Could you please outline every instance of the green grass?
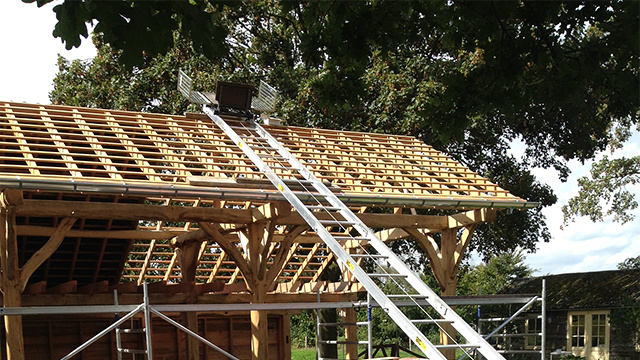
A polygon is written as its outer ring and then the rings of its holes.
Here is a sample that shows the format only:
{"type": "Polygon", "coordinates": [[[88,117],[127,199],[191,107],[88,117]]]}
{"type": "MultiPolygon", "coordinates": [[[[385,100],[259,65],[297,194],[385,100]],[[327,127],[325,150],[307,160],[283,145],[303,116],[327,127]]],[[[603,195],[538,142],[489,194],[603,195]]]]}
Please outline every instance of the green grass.
{"type": "MultiPolygon", "coordinates": [[[[306,348],[308,349],[292,347],[291,354],[292,352],[292,360],[316,360],[316,348],[306,348]]],[[[402,351],[400,353],[400,357],[414,357],[402,351]]],[[[377,357],[383,357],[382,353],[380,352],[377,357]]]]}
{"type": "Polygon", "coordinates": [[[315,360],[316,358],[316,349],[314,348],[310,348],[306,349],[302,348],[298,348],[292,347],[291,351],[292,357],[291,355],[292,360],[315,360]]]}

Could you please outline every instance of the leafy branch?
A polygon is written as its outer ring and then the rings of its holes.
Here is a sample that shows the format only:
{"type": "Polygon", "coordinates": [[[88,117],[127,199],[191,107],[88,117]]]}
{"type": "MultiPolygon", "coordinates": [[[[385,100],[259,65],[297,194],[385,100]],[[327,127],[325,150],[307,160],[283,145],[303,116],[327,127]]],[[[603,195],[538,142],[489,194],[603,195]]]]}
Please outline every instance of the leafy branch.
{"type": "Polygon", "coordinates": [[[601,160],[591,166],[591,177],[582,177],[577,181],[580,188],[578,195],[570,199],[567,205],[563,206],[562,210],[564,215],[564,226],[570,221],[573,222],[576,216],[587,216],[594,222],[601,221],[607,216],[614,215],[613,220],[623,224],[630,221],[635,217],[630,212],[638,207],[634,193],[627,188],[640,182],[640,156],[628,158],[610,159],[606,156],[601,160]]]}

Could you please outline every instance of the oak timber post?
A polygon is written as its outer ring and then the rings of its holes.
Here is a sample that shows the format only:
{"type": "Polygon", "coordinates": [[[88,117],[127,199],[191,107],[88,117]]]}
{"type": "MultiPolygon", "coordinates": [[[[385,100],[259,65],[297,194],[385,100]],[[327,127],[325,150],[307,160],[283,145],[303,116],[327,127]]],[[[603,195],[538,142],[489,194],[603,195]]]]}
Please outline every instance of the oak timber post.
{"type": "MultiPolygon", "coordinates": [[[[21,307],[21,294],[22,290],[20,280],[20,271],[18,259],[18,252],[16,228],[16,209],[21,205],[23,200],[21,191],[6,189],[1,193],[0,226],[0,259],[2,270],[2,279],[3,303],[4,307],[21,307]]],[[[5,324],[7,353],[8,360],[25,360],[22,320],[22,316],[5,316],[4,320],[5,324]]]]}
{"type": "MultiPolygon", "coordinates": [[[[250,270],[253,275],[253,291],[251,297],[251,303],[255,304],[264,303],[269,286],[265,281],[266,267],[268,256],[267,252],[272,239],[275,223],[271,221],[263,221],[265,220],[252,223],[248,226],[245,238],[246,243],[247,259],[250,270]]],[[[267,311],[253,310],[250,312],[251,322],[251,342],[252,360],[269,359],[268,338],[268,315],[267,311]]]]}
{"type": "MultiPolygon", "coordinates": [[[[199,256],[203,241],[198,239],[190,241],[181,242],[174,238],[170,244],[175,247],[182,275],[181,283],[189,283],[193,285],[190,296],[186,300],[187,303],[196,303],[196,296],[193,292],[195,289],[195,279],[199,256]]],[[[186,340],[188,360],[200,360],[200,341],[191,336],[186,336],[186,340]]],[[[181,320],[186,327],[193,332],[198,333],[197,312],[180,312],[181,320]]]]}
{"type": "MultiPolygon", "coordinates": [[[[253,310],[250,312],[251,322],[251,344],[252,360],[269,359],[268,338],[268,312],[263,310],[253,310]]],[[[256,284],[254,291],[251,297],[251,303],[256,304],[265,302],[267,287],[262,284],[256,284]]]]}
{"type": "MultiPolygon", "coordinates": [[[[455,253],[457,245],[457,228],[443,230],[441,237],[441,258],[442,272],[444,276],[439,282],[441,289],[441,296],[455,296],[457,288],[457,273],[454,264],[455,253]]],[[[440,343],[443,345],[451,345],[456,344],[456,332],[452,325],[448,323],[443,323],[440,332],[440,343]]],[[[455,359],[455,348],[440,349],[444,356],[450,360],[455,359]]],[[[455,311],[455,306],[451,309],[455,311]]]]}

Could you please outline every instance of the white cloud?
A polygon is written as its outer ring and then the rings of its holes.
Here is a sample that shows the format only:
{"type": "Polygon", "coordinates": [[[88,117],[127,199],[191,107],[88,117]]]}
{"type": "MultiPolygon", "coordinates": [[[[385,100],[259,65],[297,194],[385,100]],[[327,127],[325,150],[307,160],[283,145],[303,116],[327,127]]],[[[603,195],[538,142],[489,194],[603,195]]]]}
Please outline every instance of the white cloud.
{"type": "MultiPolygon", "coordinates": [[[[537,252],[533,254],[528,254],[526,262],[533,268],[537,270],[536,275],[617,269],[617,264],[628,258],[640,255],[640,209],[633,212],[637,220],[624,224],[615,223],[608,219],[600,223],[594,223],[585,217],[576,218],[574,222],[569,224],[562,229],[559,227],[563,224],[562,206],[566,204],[570,198],[578,194],[577,179],[583,176],[588,176],[591,168],[592,160],[583,164],[577,161],[570,161],[571,174],[566,182],[561,182],[558,178],[558,173],[552,169],[535,169],[533,172],[540,182],[550,185],[558,197],[558,201],[555,205],[545,208],[543,212],[547,218],[547,223],[553,238],[549,243],[539,243],[537,252]]],[[[615,153],[613,157],[640,155],[640,134],[636,133],[625,146],[622,151],[615,153]]],[[[514,156],[522,156],[525,147],[520,143],[516,143],[513,149],[514,156]]],[[[631,187],[630,190],[636,190],[636,197],[640,202],[640,189],[631,187]]],[[[478,255],[471,258],[477,264],[480,260],[478,255]]],[[[602,158],[602,153],[597,158],[602,158]]]]}
{"type": "MultiPolygon", "coordinates": [[[[616,265],[627,258],[640,255],[640,209],[633,212],[637,220],[625,224],[613,223],[610,218],[600,223],[594,223],[585,217],[580,217],[562,229],[563,218],[561,207],[567,203],[570,198],[578,194],[577,180],[581,177],[589,175],[593,161],[583,163],[573,160],[568,163],[571,173],[566,182],[561,182],[558,178],[558,173],[552,169],[536,169],[532,171],[538,180],[551,186],[558,198],[556,205],[543,209],[553,239],[548,243],[540,243],[537,253],[527,255],[527,262],[532,268],[539,269],[535,274],[559,273],[616,269],[616,265]]],[[[640,155],[640,135],[637,131],[623,148],[613,154],[609,154],[610,158],[627,157],[640,155]]],[[[515,141],[512,151],[514,155],[520,157],[524,152],[524,144],[515,141]]],[[[640,190],[637,186],[628,188],[635,192],[637,200],[640,201],[640,190]]],[[[605,153],[597,155],[596,160],[600,160],[605,153]]]]}

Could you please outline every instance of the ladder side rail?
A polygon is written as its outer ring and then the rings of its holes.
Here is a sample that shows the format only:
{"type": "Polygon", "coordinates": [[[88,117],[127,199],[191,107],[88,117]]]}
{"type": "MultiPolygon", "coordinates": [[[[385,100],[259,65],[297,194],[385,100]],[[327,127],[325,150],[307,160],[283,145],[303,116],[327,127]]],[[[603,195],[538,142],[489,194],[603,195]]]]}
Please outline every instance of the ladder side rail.
{"type": "MultiPolygon", "coordinates": [[[[342,264],[346,265],[358,280],[380,305],[396,322],[419,347],[428,358],[446,360],[442,354],[426,337],[422,332],[418,330],[393,302],[389,300],[383,292],[375,283],[355,262],[319,221],[287,186],[262,160],[223,119],[218,116],[208,107],[204,106],[203,110],[239,147],[267,177],[294,207],[317,234],[327,245],[342,264]]],[[[275,149],[280,147],[276,142],[275,149]]]]}
{"type": "MultiPolygon", "coordinates": [[[[309,180],[320,194],[333,206],[344,209],[339,211],[346,221],[352,222],[361,235],[369,239],[371,245],[381,254],[387,256],[389,264],[398,271],[403,270],[403,274],[407,276],[406,281],[420,293],[428,295],[426,301],[444,318],[452,321],[453,326],[469,343],[484,344],[478,350],[486,357],[492,359],[504,359],[479,333],[474,330],[430,288],[412,271],[406,265],[400,258],[379,239],[371,229],[367,226],[336,196],[312,173],[271,135],[256,122],[256,128],[260,135],[266,139],[273,148],[277,149],[280,155],[288,159],[305,179],[309,180]]],[[[378,301],[375,295],[374,300],[378,301]]]]}

